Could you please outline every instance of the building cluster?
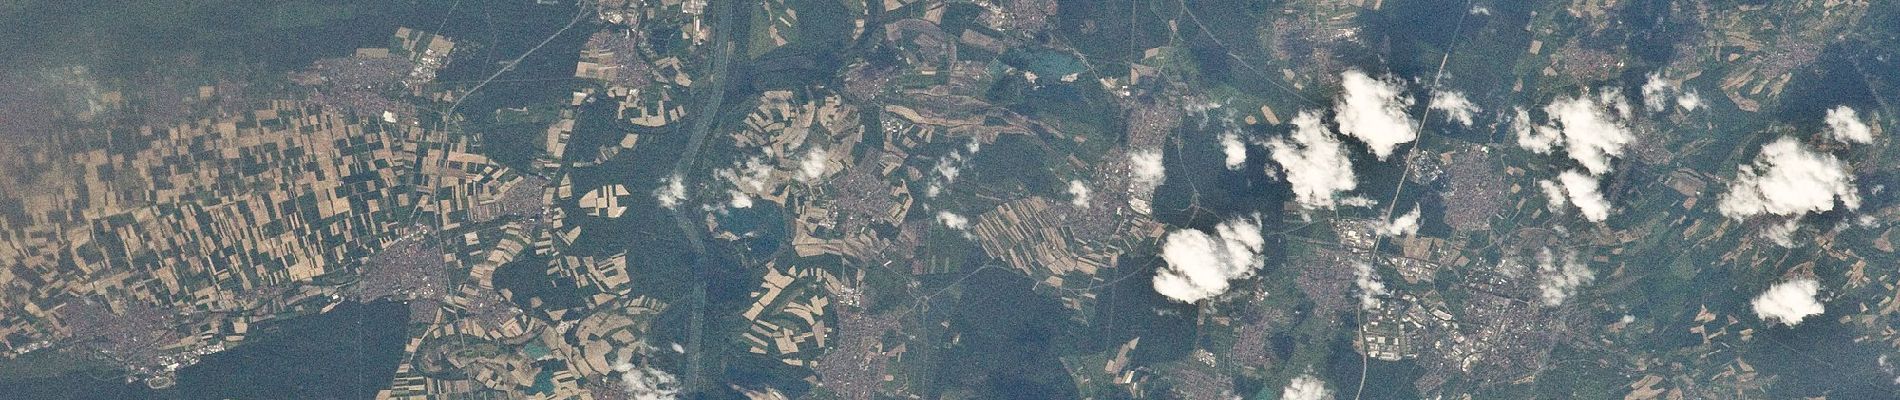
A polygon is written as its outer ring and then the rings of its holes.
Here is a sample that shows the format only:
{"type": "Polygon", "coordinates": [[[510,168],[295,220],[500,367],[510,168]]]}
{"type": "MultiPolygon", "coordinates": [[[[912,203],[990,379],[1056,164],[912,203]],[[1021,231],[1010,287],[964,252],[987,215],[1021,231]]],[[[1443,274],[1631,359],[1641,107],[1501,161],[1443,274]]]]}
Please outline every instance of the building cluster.
{"type": "MultiPolygon", "coordinates": [[[[415,322],[476,324],[452,331],[512,332],[530,321],[492,287],[493,270],[532,248],[549,212],[547,180],[505,167],[471,151],[474,136],[389,118],[382,110],[354,110],[350,104],[323,104],[322,99],[269,101],[247,109],[223,103],[217,87],[204,87],[196,93],[208,107],[177,122],[103,127],[101,132],[78,132],[70,146],[37,154],[24,167],[41,171],[29,176],[53,190],[2,190],[0,203],[19,204],[21,212],[0,216],[0,301],[0,346],[9,357],[56,347],[112,362],[153,387],[169,386],[173,372],[244,340],[251,325],[326,311],[344,299],[409,301],[415,322]]],[[[418,89],[445,63],[454,43],[445,38],[404,28],[392,40],[392,48],[359,50],[362,58],[402,58],[417,67],[402,74],[418,89]]],[[[624,285],[624,260],[587,271],[609,285],[624,285]]],[[[352,70],[315,68],[302,77],[326,82],[352,70]]]]}
{"type": "MultiPolygon", "coordinates": [[[[10,350],[49,340],[90,340],[73,337],[69,320],[82,304],[101,304],[111,313],[258,309],[274,299],[246,296],[354,271],[355,263],[401,235],[401,218],[419,197],[405,173],[418,149],[401,139],[403,127],[380,124],[299,102],[278,100],[256,110],[227,116],[199,118],[168,126],[144,126],[119,129],[111,142],[65,154],[48,154],[44,176],[54,190],[6,191],[3,195],[26,211],[0,220],[0,256],[9,267],[0,270],[0,281],[10,286],[0,303],[6,310],[0,333],[10,350]]],[[[194,318],[173,315],[166,325],[189,326],[194,318]]],[[[187,353],[203,347],[180,344],[168,352],[187,353]]]]}
{"type": "MultiPolygon", "coordinates": [[[[1810,64],[1819,58],[1824,43],[1860,23],[1867,15],[1871,2],[1856,0],[1802,0],[1743,6],[1710,11],[1705,4],[1695,11],[1707,22],[1695,54],[1700,61],[1737,66],[1724,69],[1720,78],[1720,89],[1740,109],[1752,112],[1760,111],[1763,103],[1774,104],[1793,77],[1796,70],[1810,64]]],[[[1687,80],[1700,74],[1702,68],[1696,67],[1679,80],[1687,80]]]]}

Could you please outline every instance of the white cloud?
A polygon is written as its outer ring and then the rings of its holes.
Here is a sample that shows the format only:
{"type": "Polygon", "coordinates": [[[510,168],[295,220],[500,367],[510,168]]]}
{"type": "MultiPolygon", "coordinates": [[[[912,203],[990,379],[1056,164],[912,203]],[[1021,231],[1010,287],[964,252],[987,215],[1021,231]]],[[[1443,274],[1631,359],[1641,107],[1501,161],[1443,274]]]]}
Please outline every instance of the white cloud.
{"type": "Polygon", "coordinates": [[[1352,137],[1367,145],[1374,155],[1382,161],[1389,157],[1399,145],[1417,140],[1417,132],[1412,119],[1404,110],[1413,104],[1413,100],[1402,95],[1403,82],[1391,79],[1375,79],[1358,70],[1349,70],[1342,74],[1343,96],[1336,104],[1335,119],[1342,134],[1352,137]]]}
{"type": "Polygon", "coordinates": [[[1607,218],[1610,208],[1608,202],[1598,188],[1598,183],[1595,178],[1575,170],[1569,170],[1559,175],[1559,179],[1572,204],[1578,207],[1587,220],[1598,222],[1603,221],[1607,218]]]}
{"type": "Polygon", "coordinates": [[[751,193],[766,193],[772,184],[771,176],[773,168],[755,156],[741,163],[737,163],[731,168],[720,169],[715,171],[715,175],[731,184],[735,188],[729,191],[734,199],[729,204],[735,208],[746,208],[752,205],[751,193]]]}
{"type": "Polygon", "coordinates": [[[1794,217],[1783,221],[1783,222],[1765,227],[1761,234],[1772,242],[1778,245],[1786,248],[1790,248],[1794,247],[1794,233],[1798,231],[1801,226],[1798,217],[1794,217]]]}
{"type": "Polygon", "coordinates": [[[1284,387],[1280,399],[1284,400],[1319,400],[1330,399],[1333,395],[1325,388],[1325,382],[1309,373],[1295,377],[1284,387]]]}
{"type": "Polygon", "coordinates": [[[927,183],[925,193],[926,197],[933,198],[939,195],[944,187],[954,182],[960,175],[961,169],[969,157],[974,157],[981,148],[981,143],[974,140],[966,144],[962,152],[954,151],[943,157],[938,159],[932,170],[936,172],[936,176],[927,183]]]}
{"type": "Polygon", "coordinates": [[[1772,323],[1780,323],[1791,326],[1798,324],[1807,316],[1824,313],[1824,307],[1816,298],[1820,284],[1812,278],[1798,278],[1775,284],[1751,301],[1752,308],[1762,320],[1772,323]]]}
{"type": "Polygon", "coordinates": [[[685,198],[685,188],[682,180],[680,176],[676,174],[663,180],[661,185],[652,192],[653,195],[661,206],[668,209],[675,209],[685,198]]]}
{"type": "Polygon", "coordinates": [[[1428,104],[1428,108],[1446,112],[1449,120],[1457,122],[1462,125],[1468,127],[1473,124],[1473,115],[1483,110],[1471,102],[1462,92],[1445,90],[1436,92],[1428,104]]]}
{"type": "Polygon", "coordinates": [[[1513,107],[1514,113],[1510,120],[1510,129],[1514,133],[1520,147],[1538,154],[1549,154],[1557,145],[1562,138],[1561,130],[1554,128],[1535,125],[1528,111],[1521,107],[1513,107]]]}
{"type": "Polygon", "coordinates": [[[828,163],[829,159],[828,155],[824,149],[814,146],[807,151],[804,157],[800,159],[800,163],[798,179],[801,182],[810,182],[824,177],[829,171],[828,163]]]}
{"type": "Polygon", "coordinates": [[[1469,10],[1469,14],[1474,15],[1478,15],[1487,16],[1491,15],[1491,10],[1487,7],[1483,5],[1475,5],[1469,10]]]}
{"type": "Polygon", "coordinates": [[[744,189],[752,192],[761,193],[769,190],[773,168],[764,162],[757,159],[753,159],[746,162],[743,170],[744,174],[740,176],[734,182],[739,185],[744,189]]]}
{"type": "MultiPolygon", "coordinates": [[[[619,358],[612,365],[613,370],[619,372],[619,383],[629,398],[639,400],[676,400],[681,390],[677,377],[663,370],[643,365],[637,365],[631,361],[637,355],[646,355],[654,349],[642,340],[630,344],[630,348],[618,350],[619,358]]],[[[678,345],[674,344],[676,350],[678,345]]]]}
{"type": "Polygon", "coordinates": [[[1783,137],[1763,147],[1753,164],[1743,165],[1728,192],[1719,199],[1718,208],[1723,215],[1736,219],[1765,214],[1788,216],[1832,210],[1837,200],[1849,209],[1858,209],[1860,198],[1851,175],[1846,166],[1832,155],[1813,151],[1791,137],[1783,137]]]}
{"type": "Polygon", "coordinates": [[[957,230],[966,230],[969,226],[969,222],[967,218],[957,214],[947,211],[939,211],[936,215],[937,220],[946,227],[957,230]]]}
{"type": "Polygon", "coordinates": [[[615,370],[621,372],[620,381],[624,390],[635,400],[670,400],[677,399],[680,391],[678,379],[673,375],[657,368],[643,367],[636,367],[628,363],[619,363],[614,366],[615,370]]]}
{"type": "Polygon", "coordinates": [[[1563,210],[1566,203],[1573,204],[1588,221],[1599,222],[1606,219],[1611,208],[1599,190],[1595,178],[1574,169],[1561,173],[1556,181],[1548,180],[1540,180],[1538,184],[1547,201],[1548,209],[1554,212],[1563,210]]]}
{"type": "Polygon", "coordinates": [[[959,153],[952,153],[948,156],[938,160],[933,169],[937,174],[937,179],[933,179],[927,186],[926,191],[926,197],[935,197],[940,194],[943,187],[949,183],[953,183],[960,173],[964,157],[959,153]]]}
{"type": "Polygon", "coordinates": [[[1871,215],[1862,215],[1856,219],[1855,224],[1856,225],[1863,228],[1867,228],[1872,229],[1884,227],[1883,221],[1881,218],[1871,215]]]}
{"type": "Polygon", "coordinates": [[[1380,297],[1390,296],[1389,292],[1380,279],[1373,266],[1362,262],[1355,262],[1355,285],[1359,290],[1359,294],[1363,309],[1370,310],[1377,308],[1381,303],[1380,297]]]}
{"type": "Polygon", "coordinates": [[[1247,158],[1247,153],[1245,144],[1237,133],[1231,131],[1221,134],[1220,139],[1225,159],[1225,165],[1230,170],[1238,170],[1245,165],[1247,158]]]}
{"type": "Polygon", "coordinates": [[[1341,143],[1323,124],[1317,114],[1303,110],[1291,122],[1294,128],[1290,135],[1292,142],[1276,137],[1269,140],[1267,144],[1271,157],[1285,172],[1285,178],[1291,185],[1298,201],[1305,209],[1334,208],[1337,203],[1337,194],[1355,189],[1357,184],[1350,159],[1341,143]]]}
{"type": "MultiPolygon", "coordinates": [[[[1585,96],[1561,98],[1545,107],[1545,111],[1552,120],[1537,134],[1538,138],[1548,138],[1552,133],[1548,129],[1560,131],[1568,156],[1583,165],[1592,175],[1600,175],[1611,170],[1610,159],[1622,155],[1624,146],[1634,139],[1626,123],[1631,112],[1618,89],[1603,90],[1596,98],[1585,96]]],[[[1520,136],[1520,146],[1525,144],[1520,136]]]]}
{"type": "Polygon", "coordinates": [[[1164,239],[1161,256],[1167,265],[1158,270],[1152,282],[1157,292],[1177,301],[1190,303],[1218,295],[1228,290],[1230,280],[1249,277],[1264,264],[1264,239],[1256,217],[1237,218],[1218,224],[1213,235],[1195,229],[1182,229],[1169,232],[1164,239]]]}
{"type": "Polygon", "coordinates": [[[1508,257],[1499,262],[1495,271],[1499,274],[1509,278],[1517,278],[1524,275],[1529,268],[1514,257],[1508,257]]]}
{"type": "Polygon", "coordinates": [[[668,176],[659,183],[659,188],[654,188],[654,199],[659,202],[659,207],[664,207],[670,210],[680,206],[680,201],[686,201],[686,182],[680,182],[680,174],[673,174],[673,176],[668,176]]]}
{"type": "Polygon", "coordinates": [[[1873,142],[1873,134],[1869,126],[1859,119],[1855,110],[1847,106],[1843,105],[1830,110],[1826,114],[1824,121],[1827,125],[1827,133],[1831,138],[1844,143],[1857,143],[1864,144],[1873,142]]]}
{"type": "Polygon", "coordinates": [[[749,208],[755,203],[751,196],[744,192],[736,190],[729,190],[728,192],[731,197],[727,205],[733,208],[749,208]]]}
{"type": "Polygon", "coordinates": [[[934,169],[945,182],[952,182],[960,176],[960,170],[962,166],[963,155],[953,153],[950,157],[939,159],[934,169]]]}
{"type": "Polygon", "coordinates": [[[1539,267],[1538,287],[1545,304],[1549,306],[1558,306],[1575,293],[1577,289],[1594,281],[1595,273],[1578,260],[1578,255],[1574,253],[1566,253],[1559,259],[1550,248],[1544,248],[1538,257],[1539,267]]]}
{"type": "Polygon", "coordinates": [[[1162,154],[1159,150],[1142,150],[1130,153],[1129,158],[1133,180],[1137,187],[1143,188],[1143,191],[1152,189],[1159,186],[1165,180],[1165,172],[1162,154]]]}
{"type": "Polygon", "coordinates": [[[1675,85],[1662,77],[1660,73],[1653,72],[1648,75],[1646,83],[1641,88],[1642,96],[1646,109],[1651,112],[1661,112],[1666,110],[1671,99],[1669,94],[1675,91],[1675,85]]]}
{"type": "Polygon", "coordinates": [[[1561,186],[1555,182],[1548,180],[1539,180],[1538,184],[1547,201],[1547,209],[1553,212],[1558,212],[1564,209],[1563,205],[1567,203],[1565,195],[1561,186]]]}
{"type": "Polygon", "coordinates": [[[1394,219],[1381,229],[1379,233],[1388,236],[1409,236],[1414,234],[1418,231],[1421,212],[1419,207],[1416,204],[1413,209],[1408,213],[1394,219]]]}
{"type": "Polygon", "coordinates": [[[1074,206],[1080,208],[1088,208],[1091,191],[1081,180],[1070,180],[1067,191],[1071,198],[1070,203],[1074,206]]]}
{"type": "Polygon", "coordinates": [[[1676,98],[1677,105],[1687,111],[1692,112],[1700,108],[1704,105],[1702,100],[1699,95],[1694,89],[1686,90],[1676,98]]]}
{"type": "Polygon", "coordinates": [[[1151,198],[1154,192],[1164,181],[1166,176],[1162,153],[1156,149],[1145,149],[1132,152],[1128,154],[1130,170],[1130,184],[1126,187],[1130,196],[1128,200],[1130,208],[1139,214],[1148,214],[1152,212],[1151,198]]]}

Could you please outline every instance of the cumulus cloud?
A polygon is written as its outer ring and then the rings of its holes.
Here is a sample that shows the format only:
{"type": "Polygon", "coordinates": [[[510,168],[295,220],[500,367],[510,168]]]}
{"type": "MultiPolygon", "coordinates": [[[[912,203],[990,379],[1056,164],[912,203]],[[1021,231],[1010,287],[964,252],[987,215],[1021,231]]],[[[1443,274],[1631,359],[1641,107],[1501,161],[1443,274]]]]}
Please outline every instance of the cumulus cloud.
{"type": "Polygon", "coordinates": [[[1419,220],[1421,216],[1421,210],[1416,204],[1413,209],[1408,213],[1394,219],[1381,229],[1379,233],[1388,236],[1407,236],[1415,234],[1419,227],[1419,220]]]}
{"type": "Polygon", "coordinates": [[[1843,143],[1857,143],[1864,144],[1873,142],[1873,134],[1869,126],[1858,118],[1856,110],[1850,107],[1842,105],[1828,111],[1824,119],[1827,126],[1827,134],[1832,138],[1843,143]]]}
{"type": "Polygon", "coordinates": [[[1703,102],[1696,90],[1690,89],[1680,94],[1676,99],[1677,105],[1687,111],[1693,112],[1703,106],[1703,102]]]}
{"type": "Polygon", "coordinates": [[[1163,162],[1163,155],[1159,150],[1142,150],[1130,153],[1129,158],[1133,180],[1137,187],[1141,187],[1148,191],[1159,186],[1165,179],[1165,168],[1163,162]]]}
{"type": "Polygon", "coordinates": [[[1325,388],[1325,382],[1309,373],[1294,377],[1283,389],[1280,400],[1323,400],[1332,398],[1332,394],[1325,388]]]}
{"type": "Polygon", "coordinates": [[[1362,262],[1354,264],[1355,270],[1355,285],[1358,289],[1361,303],[1363,309],[1370,310],[1377,308],[1381,303],[1380,297],[1390,296],[1390,293],[1380,279],[1373,266],[1362,262]]]}
{"type": "Polygon", "coordinates": [[[1641,93],[1646,109],[1651,112],[1661,112],[1667,110],[1671,99],[1670,94],[1675,91],[1675,85],[1657,73],[1653,72],[1647,76],[1647,81],[1641,88],[1641,93]]]}
{"type": "Polygon", "coordinates": [[[933,169],[936,173],[936,179],[932,179],[927,185],[926,190],[926,197],[935,197],[940,194],[944,186],[953,183],[960,173],[963,162],[963,156],[958,153],[953,153],[949,156],[938,159],[933,169]]]}
{"type": "Polygon", "coordinates": [[[1129,192],[1129,205],[1131,209],[1140,214],[1148,214],[1152,212],[1152,206],[1150,202],[1154,190],[1162,184],[1166,177],[1162,153],[1156,149],[1147,149],[1133,151],[1128,155],[1130,168],[1130,183],[1126,188],[1129,192]]]}
{"type": "Polygon", "coordinates": [[[771,175],[773,168],[760,159],[754,158],[746,161],[738,171],[728,170],[728,178],[734,185],[750,192],[765,192],[769,189],[771,175]]]}
{"type": "Polygon", "coordinates": [[[733,208],[747,208],[753,205],[752,193],[766,193],[771,185],[771,176],[773,168],[755,156],[743,162],[737,163],[731,168],[722,169],[715,171],[715,175],[731,184],[733,188],[728,191],[732,198],[728,204],[733,208]]]}
{"type": "Polygon", "coordinates": [[[1594,281],[1595,273],[1579,260],[1576,253],[1565,253],[1561,258],[1556,256],[1550,248],[1544,248],[1538,257],[1539,289],[1545,304],[1549,306],[1559,306],[1581,287],[1594,281]]]}
{"type": "Polygon", "coordinates": [[[679,175],[675,174],[664,179],[659,187],[652,192],[653,195],[661,206],[667,209],[675,209],[685,198],[685,188],[682,179],[679,175]]]}
{"type": "Polygon", "coordinates": [[[800,160],[798,180],[802,182],[810,182],[824,177],[829,171],[828,163],[829,159],[828,155],[824,149],[814,146],[808,150],[800,160]]]}
{"type": "Polygon", "coordinates": [[[1487,16],[1491,15],[1491,10],[1487,7],[1483,5],[1475,5],[1469,10],[1469,14],[1474,15],[1478,15],[1487,16]]]}
{"type": "MultiPolygon", "coordinates": [[[[1622,155],[1624,146],[1634,139],[1627,125],[1631,113],[1619,90],[1607,89],[1594,98],[1587,95],[1561,98],[1546,106],[1545,111],[1551,119],[1550,123],[1541,128],[1537,138],[1547,138],[1553,135],[1552,131],[1560,132],[1569,157],[1575,160],[1593,175],[1600,175],[1611,170],[1610,159],[1622,155]]],[[[1520,146],[1524,144],[1520,136],[1520,146]]]]}
{"type": "Polygon", "coordinates": [[[621,373],[620,380],[622,387],[631,398],[637,400],[670,400],[677,399],[680,392],[678,379],[673,375],[657,368],[639,367],[624,362],[615,365],[614,369],[621,373]]]}
{"type": "Polygon", "coordinates": [[[1279,137],[1271,138],[1267,144],[1271,157],[1285,172],[1285,178],[1292,186],[1297,202],[1307,209],[1334,208],[1337,204],[1336,196],[1340,193],[1353,190],[1357,185],[1351,162],[1341,143],[1321,121],[1318,115],[1309,111],[1301,111],[1290,123],[1295,127],[1290,134],[1291,142],[1279,137]]]}
{"type": "Polygon", "coordinates": [[[1592,177],[1574,169],[1560,174],[1557,180],[1541,180],[1537,183],[1548,201],[1548,208],[1554,212],[1563,210],[1566,203],[1573,204],[1588,221],[1598,222],[1606,220],[1610,209],[1608,202],[1599,190],[1597,181],[1592,177]]]}
{"type": "MultiPolygon", "coordinates": [[[[655,349],[642,340],[631,343],[630,347],[617,352],[618,356],[610,368],[619,373],[618,381],[628,398],[639,400],[670,400],[677,399],[681,391],[680,384],[676,376],[663,370],[649,366],[644,362],[634,363],[635,356],[643,358],[655,349]]],[[[680,348],[674,344],[676,351],[680,348]]]]}
{"type": "Polygon", "coordinates": [[[1071,180],[1067,189],[1068,193],[1071,197],[1070,203],[1074,206],[1080,208],[1088,208],[1091,191],[1081,180],[1071,180]]]}
{"type": "Polygon", "coordinates": [[[1794,234],[1798,231],[1801,226],[1798,217],[1786,219],[1780,223],[1768,226],[1761,233],[1763,237],[1780,246],[1790,248],[1794,247],[1794,234]]]}
{"type": "Polygon", "coordinates": [[[1247,158],[1246,146],[1238,134],[1232,131],[1221,134],[1220,140],[1225,158],[1225,165],[1230,170],[1238,170],[1245,165],[1247,158]]]}
{"type": "Polygon", "coordinates": [[[1191,303],[1221,294],[1228,290],[1230,280],[1249,277],[1265,263],[1263,254],[1265,242],[1256,217],[1230,219],[1217,225],[1213,234],[1191,229],[1174,230],[1165,235],[1161,256],[1167,265],[1157,271],[1152,283],[1157,292],[1176,301],[1191,303]]]}
{"type": "Polygon", "coordinates": [[[966,230],[969,226],[969,222],[967,218],[957,214],[947,211],[939,211],[936,215],[937,220],[946,227],[957,230],[966,230]]]}
{"type": "Polygon", "coordinates": [[[1440,110],[1446,112],[1448,120],[1454,121],[1469,128],[1473,123],[1473,115],[1483,110],[1473,103],[1461,92],[1445,90],[1436,92],[1428,105],[1428,109],[1440,110]]]}
{"type": "Polygon", "coordinates": [[[1548,154],[1555,149],[1562,137],[1562,131],[1556,128],[1536,125],[1532,120],[1528,110],[1521,107],[1513,107],[1513,114],[1510,119],[1510,129],[1514,134],[1520,147],[1538,154],[1548,154]]]}
{"type": "Polygon", "coordinates": [[[1392,79],[1381,79],[1373,78],[1358,70],[1349,70],[1342,74],[1343,93],[1341,98],[1336,104],[1335,117],[1341,133],[1362,141],[1381,162],[1389,157],[1399,145],[1417,140],[1417,132],[1412,119],[1404,110],[1413,104],[1413,100],[1402,95],[1403,82],[1392,79]]]}
{"type": "Polygon", "coordinates": [[[974,156],[981,148],[981,143],[976,141],[970,141],[962,151],[954,151],[943,158],[939,158],[933,168],[936,175],[926,186],[925,193],[926,197],[933,198],[939,195],[944,187],[954,182],[960,175],[961,169],[965,164],[967,159],[974,156]]]}
{"type": "Polygon", "coordinates": [[[753,198],[748,194],[744,192],[736,190],[729,190],[730,199],[727,205],[732,208],[750,208],[754,203],[753,198]]]}
{"type": "Polygon", "coordinates": [[[1779,323],[1791,326],[1798,324],[1807,316],[1824,313],[1824,307],[1816,298],[1820,284],[1812,278],[1798,278],[1775,284],[1751,301],[1752,308],[1761,320],[1773,323],[1779,323]]]}
{"type": "Polygon", "coordinates": [[[1658,72],[1653,72],[1648,75],[1645,83],[1641,88],[1641,95],[1645,109],[1649,112],[1656,113],[1668,111],[1672,104],[1681,108],[1685,111],[1693,112],[1703,106],[1702,98],[1692,89],[1684,89],[1675,82],[1665,78],[1658,72]]]}
{"type": "Polygon", "coordinates": [[[1547,201],[1547,209],[1553,212],[1558,212],[1564,210],[1563,205],[1567,203],[1566,197],[1562,188],[1559,184],[1550,180],[1539,180],[1538,184],[1547,201]]]}
{"type": "Polygon", "coordinates": [[[1852,176],[1844,164],[1832,155],[1813,151],[1793,138],[1783,137],[1763,147],[1753,164],[1743,165],[1728,192],[1719,197],[1718,208],[1723,215],[1736,219],[1765,214],[1788,216],[1832,210],[1837,201],[1849,209],[1857,209],[1861,202],[1852,176]]]}
{"type": "Polygon", "coordinates": [[[1569,170],[1559,175],[1559,180],[1571,203],[1578,207],[1587,220],[1599,222],[1605,220],[1610,210],[1608,202],[1598,188],[1598,183],[1595,178],[1575,170],[1569,170]]]}
{"type": "MultiPolygon", "coordinates": [[[[1625,146],[1633,139],[1628,123],[1632,116],[1632,111],[1618,89],[1605,89],[1594,97],[1588,94],[1557,99],[1543,108],[1550,121],[1544,124],[1532,124],[1529,110],[1514,108],[1510,126],[1521,148],[1540,154],[1548,154],[1561,147],[1567,150],[1566,155],[1580,164],[1584,170],[1569,170],[1560,174],[1555,181],[1548,180],[1538,181],[1552,211],[1559,211],[1566,202],[1576,206],[1587,220],[1600,222],[1606,220],[1611,208],[1598,186],[1596,177],[1610,171],[1612,159],[1621,155],[1625,146]]],[[[1652,109],[1667,108],[1667,93],[1673,90],[1672,84],[1653,73],[1643,89],[1646,105],[1652,109]]]]}
{"type": "Polygon", "coordinates": [[[1517,278],[1524,275],[1530,269],[1514,257],[1507,257],[1497,264],[1496,272],[1501,275],[1508,278],[1517,278]]]}

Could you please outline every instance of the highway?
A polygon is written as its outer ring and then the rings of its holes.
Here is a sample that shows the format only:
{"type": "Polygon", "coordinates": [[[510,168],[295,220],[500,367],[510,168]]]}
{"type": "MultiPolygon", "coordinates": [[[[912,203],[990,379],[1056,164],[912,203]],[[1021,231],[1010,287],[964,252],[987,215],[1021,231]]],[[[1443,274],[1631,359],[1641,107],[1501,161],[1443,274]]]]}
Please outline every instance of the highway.
{"type": "MultiPolygon", "coordinates": [[[[715,130],[723,103],[735,41],[730,28],[737,0],[715,1],[704,15],[711,17],[712,36],[708,45],[715,46],[706,78],[697,81],[693,89],[697,107],[691,109],[692,119],[687,147],[681,151],[670,175],[685,178],[695,165],[706,140],[715,130]]],[[[683,390],[688,393],[703,393],[706,386],[702,371],[704,362],[703,339],[705,327],[706,289],[704,279],[696,279],[692,296],[688,299],[691,315],[688,342],[685,346],[687,358],[683,390]]],[[[705,233],[689,216],[690,207],[684,207],[672,215],[696,258],[704,258],[706,250],[702,238],[705,233]]]]}

